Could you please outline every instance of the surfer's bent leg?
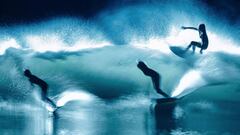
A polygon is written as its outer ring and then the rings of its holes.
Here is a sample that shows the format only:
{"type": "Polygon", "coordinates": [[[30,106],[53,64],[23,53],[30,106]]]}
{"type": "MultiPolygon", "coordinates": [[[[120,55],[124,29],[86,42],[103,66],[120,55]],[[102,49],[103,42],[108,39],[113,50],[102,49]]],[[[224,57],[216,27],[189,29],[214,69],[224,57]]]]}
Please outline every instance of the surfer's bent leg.
{"type": "Polygon", "coordinates": [[[190,43],[186,49],[184,50],[186,51],[190,50],[189,49],[192,45],[190,43]]]}
{"type": "Polygon", "coordinates": [[[201,44],[202,43],[193,41],[191,42],[193,53],[195,53],[195,48],[197,47],[201,48],[201,44]]]}
{"type": "Polygon", "coordinates": [[[150,76],[152,80],[153,85],[155,89],[156,90],[160,89],[160,78],[159,74],[155,73],[157,74],[155,74],[151,76],[150,76]]]}
{"type": "Polygon", "coordinates": [[[47,88],[42,88],[42,100],[46,102],[51,104],[51,106],[54,106],[52,107],[57,108],[56,104],[50,99],[47,97],[47,88]]]}
{"type": "Polygon", "coordinates": [[[193,53],[195,52],[195,48],[197,47],[201,48],[201,43],[200,42],[192,41],[188,46],[186,49],[186,51],[190,48],[192,47],[193,53]]]}
{"type": "Polygon", "coordinates": [[[188,51],[192,46],[194,41],[192,41],[188,46],[185,51],[188,51]]]}

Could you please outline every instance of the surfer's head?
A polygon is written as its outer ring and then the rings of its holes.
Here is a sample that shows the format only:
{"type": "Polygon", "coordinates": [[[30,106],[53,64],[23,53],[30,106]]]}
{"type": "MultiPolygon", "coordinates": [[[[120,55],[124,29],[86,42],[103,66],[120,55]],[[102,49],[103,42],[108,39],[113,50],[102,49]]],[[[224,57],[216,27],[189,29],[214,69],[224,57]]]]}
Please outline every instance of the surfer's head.
{"type": "Polygon", "coordinates": [[[27,69],[24,71],[24,75],[28,77],[32,74],[31,73],[29,69],[27,69]]]}
{"type": "Polygon", "coordinates": [[[205,24],[200,24],[199,26],[199,30],[203,32],[206,32],[205,24]]]}
{"type": "Polygon", "coordinates": [[[141,68],[146,68],[147,67],[145,63],[141,61],[139,61],[137,65],[138,68],[143,69],[141,68]]]}

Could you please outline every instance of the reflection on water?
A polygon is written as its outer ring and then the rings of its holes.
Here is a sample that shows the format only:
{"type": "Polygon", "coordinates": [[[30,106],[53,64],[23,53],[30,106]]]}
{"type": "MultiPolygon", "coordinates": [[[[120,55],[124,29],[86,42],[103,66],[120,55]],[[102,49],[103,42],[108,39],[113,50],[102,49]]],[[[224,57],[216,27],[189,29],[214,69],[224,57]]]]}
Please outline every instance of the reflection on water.
{"type": "Polygon", "coordinates": [[[0,109],[0,129],[1,135],[114,135],[187,135],[224,135],[222,134],[232,135],[239,134],[238,127],[240,119],[240,112],[236,103],[230,103],[222,102],[218,104],[206,101],[195,101],[187,102],[179,102],[164,104],[158,104],[154,103],[144,104],[140,106],[130,106],[130,107],[118,105],[110,103],[105,103],[100,105],[96,104],[91,106],[89,105],[83,105],[76,103],[69,104],[58,110],[58,116],[54,117],[45,110],[42,109],[38,110],[23,110],[19,112],[0,109]],[[236,109],[233,112],[232,109],[236,109]]]}
{"type": "Polygon", "coordinates": [[[169,133],[173,130],[176,129],[177,125],[176,120],[174,117],[174,112],[176,104],[176,103],[159,104],[159,103],[155,105],[154,110],[155,126],[156,128],[154,132],[156,133],[156,135],[165,133],[169,133]]]}

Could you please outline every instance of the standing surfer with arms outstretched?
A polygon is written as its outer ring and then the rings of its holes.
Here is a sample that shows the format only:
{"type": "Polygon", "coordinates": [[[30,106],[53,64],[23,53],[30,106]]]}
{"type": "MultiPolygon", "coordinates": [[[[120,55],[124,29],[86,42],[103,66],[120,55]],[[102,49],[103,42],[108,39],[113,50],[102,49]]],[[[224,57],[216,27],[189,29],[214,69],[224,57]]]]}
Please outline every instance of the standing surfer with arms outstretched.
{"type": "Polygon", "coordinates": [[[152,69],[151,69],[148,67],[147,66],[144,62],[140,61],[139,61],[137,65],[137,66],[144,74],[145,75],[151,77],[154,88],[157,92],[158,93],[165,97],[165,98],[169,98],[169,96],[160,89],[160,76],[157,72],[152,69]]]}
{"type": "Polygon", "coordinates": [[[188,50],[188,49],[192,47],[193,53],[195,52],[195,48],[198,47],[200,48],[200,52],[202,55],[202,51],[207,49],[208,47],[208,41],[209,43],[208,38],[208,36],[207,36],[205,24],[201,24],[200,23],[199,28],[192,27],[188,27],[182,26],[181,28],[185,30],[186,29],[190,29],[195,30],[199,32],[199,35],[201,39],[201,42],[191,41],[191,42],[186,49],[187,52],[188,50]]]}

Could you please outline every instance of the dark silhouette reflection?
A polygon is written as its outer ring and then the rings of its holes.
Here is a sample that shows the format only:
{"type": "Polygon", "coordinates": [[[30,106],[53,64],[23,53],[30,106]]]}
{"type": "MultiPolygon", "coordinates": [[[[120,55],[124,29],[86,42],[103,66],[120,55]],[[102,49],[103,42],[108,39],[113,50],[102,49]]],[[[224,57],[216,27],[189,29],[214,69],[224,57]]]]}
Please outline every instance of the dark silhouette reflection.
{"type": "Polygon", "coordinates": [[[47,97],[48,84],[44,81],[31,73],[32,72],[28,69],[27,68],[24,72],[24,75],[29,78],[29,80],[31,83],[31,85],[35,84],[39,86],[42,90],[42,94],[41,96],[43,101],[44,101],[51,104],[53,106],[51,107],[57,108],[57,107],[53,101],[47,97]]]}
{"type": "Polygon", "coordinates": [[[200,51],[201,55],[202,53],[202,51],[207,49],[208,47],[208,37],[206,31],[205,24],[200,24],[198,29],[194,27],[186,27],[182,26],[182,29],[190,29],[195,30],[199,32],[199,35],[201,39],[201,42],[191,41],[191,42],[186,49],[186,51],[190,48],[192,47],[193,53],[195,52],[195,48],[197,47],[201,48],[200,51]]]}
{"type": "Polygon", "coordinates": [[[58,128],[58,118],[50,115],[51,114],[47,114],[44,120],[45,124],[44,125],[44,131],[43,129],[44,133],[42,134],[47,135],[57,135],[58,133],[57,134],[58,128]]]}
{"type": "Polygon", "coordinates": [[[155,133],[158,135],[161,133],[165,133],[168,134],[173,130],[177,128],[176,123],[176,119],[174,117],[174,112],[176,104],[176,102],[173,102],[169,103],[157,103],[154,108],[155,125],[156,128],[155,133]]]}
{"type": "Polygon", "coordinates": [[[144,74],[145,75],[151,77],[154,88],[157,92],[158,93],[165,97],[170,97],[160,89],[160,81],[161,77],[160,77],[159,73],[158,73],[152,69],[151,69],[148,67],[147,66],[144,62],[140,61],[139,61],[137,65],[137,66],[144,74]]]}
{"type": "MultiPolygon", "coordinates": [[[[53,117],[53,130],[52,135],[57,135],[58,127],[58,115],[57,117],[53,117]]],[[[55,113],[54,115],[56,115],[55,113]]]]}

